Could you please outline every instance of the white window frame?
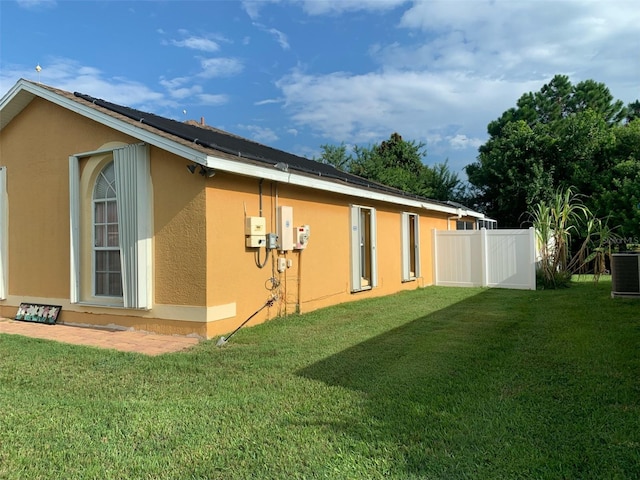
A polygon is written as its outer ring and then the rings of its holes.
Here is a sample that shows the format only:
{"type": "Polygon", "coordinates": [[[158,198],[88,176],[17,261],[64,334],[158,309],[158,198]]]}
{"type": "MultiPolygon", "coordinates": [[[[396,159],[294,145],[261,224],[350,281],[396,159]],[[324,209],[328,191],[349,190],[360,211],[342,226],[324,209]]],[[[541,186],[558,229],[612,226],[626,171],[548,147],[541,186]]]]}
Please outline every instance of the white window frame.
{"type": "Polygon", "coordinates": [[[460,220],[460,219],[456,221],[456,230],[460,230],[465,231],[475,230],[475,223],[472,221],[464,220],[460,220]]]}
{"type": "Polygon", "coordinates": [[[419,215],[414,213],[406,212],[402,212],[401,217],[401,250],[402,272],[402,282],[414,281],[421,276],[420,255],[419,215]]]}
{"type": "MultiPolygon", "coordinates": [[[[133,144],[69,156],[70,174],[70,214],[71,258],[70,303],[85,303],[147,310],[152,307],[153,293],[152,289],[153,269],[152,246],[153,228],[152,193],[148,145],[143,144],[133,144]],[[121,266],[123,286],[123,296],[121,301],[115,305],[106,298],[101,297],[83,298],[81,286],[81,247],[80,240],[83,227],[80,212],[81,201],[92,201],[95,182],[91,183],[91,192],[80,192],[80,159],[96,155],[113,154],[118,202],[118,222],[121,266]]],[[[95,271],[92,265],[91,274],[95,279],[95,271]]],[[[94,238],[92,233],[89,238],[94,238]]]]}
{"type": "Polygon", "coordinates": [[[7,182],[7,168],[0,165],[0,300],[6,300],[8,293],[8,205],[7,182]]]}
{"type": "MultiPolygon", "coordinates": [[[[103,297],[122,298],[122,273],[120,255],[120,251],[119,228],[118,227],[117,242],[110,242],[109,238],[114,233],[109,234],[109,226],[114,225],[119,226],[117,211],[118,197],[115,187],[115,167],[112,162],[108,162],[100,171],[93,186],[92,205],[92,270],[93,274],[92,281],[92,291],[94,296],[99,297],[103,297]],[[118,262],[119,266],[117,272],[120,278],[120,293],[116,295],[111,292],[107,293],[98,290],[98,262],[97,260],[98,252],[118,252],[118,262]],[[114,194],[113,198],[108,196],[96,198],[96,191],[98,186],[101,181],[109,181],[104,172],[110,167],[114,172],[113,184],[112,189],[114,194]],[[109,222],[108,216],[109,206],[110,202],[116,205],[116,217],[115,222],[109,222]],[[96,214],[98,204],[105,204],[104,221],[98,222],[96,214]],[[105,230],[100,234],[101,240],[96,234],[99,226],[103,226],[105,230]]],[[[105,273],[115,273],[116,270],[111,271],[109,266],[110,262],[106,259],[105,263],[107,264],[105,273]]],[[[107,280],[107,286],[111,281],[107,280]]],[[[107,290],[111,290],[108,286],[107,290]]]]}
{"type": "Polygon", "coordinates": [[[376,238],[377,234],[376,219],[376,210],[371,207],[352,205],[350,209],[350,224],[351,230],[350,234],[351,258],[351,292],[357,292],[371,289],[377,286],[377,251],[376,238]]]}

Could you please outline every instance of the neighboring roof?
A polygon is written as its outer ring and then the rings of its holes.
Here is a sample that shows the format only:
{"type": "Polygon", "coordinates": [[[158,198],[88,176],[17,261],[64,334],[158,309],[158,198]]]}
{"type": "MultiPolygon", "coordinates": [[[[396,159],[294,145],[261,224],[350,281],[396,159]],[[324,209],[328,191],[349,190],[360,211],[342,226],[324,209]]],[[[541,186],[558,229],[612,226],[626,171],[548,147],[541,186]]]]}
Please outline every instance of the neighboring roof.
{"type": "Polygon", "coordinates": [[[21,79],[0,101],[0,131],[37,96],[44,98],[108,126],[210,168],[278,181],[370,199],[374,199],[453,214],[484,218],[482,214],[455,203],[438,201],[421,197],[341,171],[331,165],[308,159],[249,140],[227,132],[192,122],[181,122],[116,104],[81,93],[73,93],[21,79]]]}

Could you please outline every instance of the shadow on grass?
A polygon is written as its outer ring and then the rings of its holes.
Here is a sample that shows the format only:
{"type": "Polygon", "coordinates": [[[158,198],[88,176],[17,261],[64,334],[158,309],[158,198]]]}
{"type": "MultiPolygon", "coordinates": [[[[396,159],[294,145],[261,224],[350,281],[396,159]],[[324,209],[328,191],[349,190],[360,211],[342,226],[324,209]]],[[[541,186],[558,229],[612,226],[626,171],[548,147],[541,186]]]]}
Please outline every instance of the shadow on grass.
{"type": "Polygon", "coordinates": [[[317,419],[339,435],[347,434],[368,447],[367,455],[380,455],[394,450],[394,474],[411,478],[491,478],[570,477],[593,478],[592,462],[612,452],[610,445],[595,446],[587,427],[577,427],[573,424],[590,418],[589,406],[580,405],[580,385],[573,385],[578,369],[562,358],[549,355],[548,344],[553,341],[555,320],[547,322],[549,303],[556,295],[552,292],[486,290],[479,294],[415,320],[315,363],[297,372],[300,376],[363,393],[362,417],[346,418],[342,415],[317,419]]]}

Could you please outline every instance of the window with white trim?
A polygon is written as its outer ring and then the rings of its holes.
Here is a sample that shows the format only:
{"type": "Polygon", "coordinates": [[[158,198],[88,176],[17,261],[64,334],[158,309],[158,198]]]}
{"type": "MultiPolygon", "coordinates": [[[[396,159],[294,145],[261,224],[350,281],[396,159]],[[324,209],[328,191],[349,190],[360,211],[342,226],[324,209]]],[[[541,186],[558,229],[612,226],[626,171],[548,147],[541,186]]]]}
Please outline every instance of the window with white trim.
{"type": "Polygon", "coordinates": [[[121,145],[69,156],[70,190],[70,231],[71,235],[70,296],[71,303],[83,303],[137,309],[150,309],[152,305],[153,256],[152,251],[153,228],[152,191],[149,152],[148,146],[143,144],[121,145]]]}
{"type": "Polygon", "coordinates": [[[401,240],[402,276],[402,281],[411,281],[420,276],[420,252],[419,229],[419,216],[413,213],[403,212],[401,218],[401,240]]]}
{"type": "Polygon", "coordinates": [[[377,284],[376,238],[376,212],[373,208],[357,206],[351,206],[351,291],[354,292],[374,288],[377,284]]]}
{"type": "Polygon", "coordinates": [[[492,219],[478,219],[477,222],[477,228],[479,229],[484,228],[488,230],[492,230],[497,228],[497,221],[492,219]]]}
{"type": "Polygon", "coordinates": [[[474,230],[475,228],[475,223],[472,221],[457,220],[456,223],[456,230],[474,230]]]}
{"type": "Polygon", "coordinates": [[[93,289],[96,296],[122,297],[122,275],[120,254],[117,199],[114,164],[110,161],[99,174],[95,184],[93,196],[93,264],[94,278],[93,289]]]}

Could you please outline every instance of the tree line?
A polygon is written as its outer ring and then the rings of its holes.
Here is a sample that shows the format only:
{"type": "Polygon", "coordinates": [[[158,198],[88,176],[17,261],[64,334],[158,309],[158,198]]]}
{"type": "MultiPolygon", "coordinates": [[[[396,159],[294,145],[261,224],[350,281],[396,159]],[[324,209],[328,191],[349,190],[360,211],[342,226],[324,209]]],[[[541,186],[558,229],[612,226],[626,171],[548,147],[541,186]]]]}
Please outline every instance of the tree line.
{"type": "Polygon", "coordinates": [[[335,145],[321,145],[322,153],[318,160],[332,165],[341,170],[407,192],[428,198],[445,201],[459,198],[462,184],[457,175],[450,170],[446,161],[432,166],[425,164],[423,160],[426,156],[425,144],[404,140],[399,133],[393,133],[388,140],[369,146],[354,146],[352,152],[348,152],[345,144],[335,145]]]}
{"type": "Polygon", "coordinates": [[[572,84],[567,76],[557,75],[538,91],[522,94],[516,105],[488,124],[489,139],[480,147],[475,161],[464,167],[469,181],[463,182],[449,168],[447,162],[430,165],[426,163],[426,145],[403,139],[398,133],[393,133],[388,140],[369,146],[354,146],[350,152],[344,143],[337,145],[322,145],[319,161],[334,165],[338,169],[412,193],[436,200],[454,200],[484,213],[504,228],[526,226],[528,215],[539,202],[549,202],[560,189],[571,189],[580,195],[586,207],[598,218],[617,228],[618,236],[637,241],[640,236],[640,100],[625,106],[622,101],[614,99],[606,85],[592,80],[572,84]]]}

